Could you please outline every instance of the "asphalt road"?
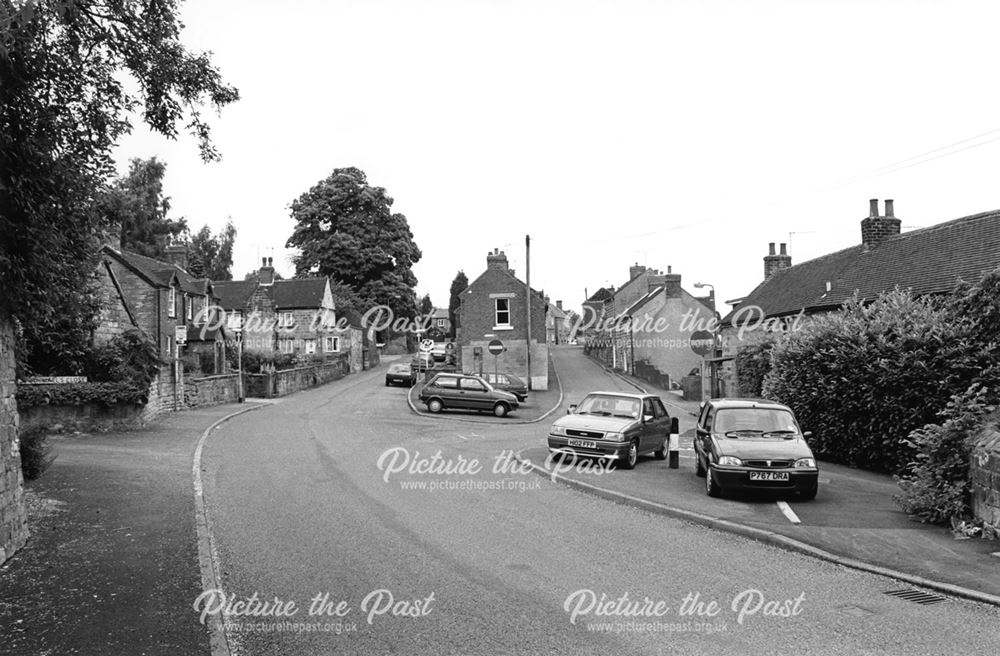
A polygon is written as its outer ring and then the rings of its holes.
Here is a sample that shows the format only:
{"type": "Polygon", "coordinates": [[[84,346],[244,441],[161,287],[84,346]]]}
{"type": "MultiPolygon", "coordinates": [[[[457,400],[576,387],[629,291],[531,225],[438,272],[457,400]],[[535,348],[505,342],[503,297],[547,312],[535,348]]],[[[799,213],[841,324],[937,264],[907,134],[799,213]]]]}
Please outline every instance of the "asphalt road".
{"type": "MultiPolygon", "coordinates": [[[[902,584],[585,495],[528,472],[518,471],[510,453],[542,443],[549,421],[520,426],[498,419],[480,424],[414,416],[405,402],[406,389],[383,387],[384,367],[288,398],[264,409],[235,418],[210,438],[203,457],[206,492],[227,600],[280,601],[284,617],[257,604],[258,617],[232,616],[227,636],[239,654],[734,654],[908,654],[995,653],[1000,645],[1000,609],[954,599],[927,606],[885,595],[902,584]],[[312,600],[328,602],[326,617],[309,613],[312,600]]],[[[575,351],[559,349],[554,354],[569,406],[592,389],[630,389],[575,351]]]]}

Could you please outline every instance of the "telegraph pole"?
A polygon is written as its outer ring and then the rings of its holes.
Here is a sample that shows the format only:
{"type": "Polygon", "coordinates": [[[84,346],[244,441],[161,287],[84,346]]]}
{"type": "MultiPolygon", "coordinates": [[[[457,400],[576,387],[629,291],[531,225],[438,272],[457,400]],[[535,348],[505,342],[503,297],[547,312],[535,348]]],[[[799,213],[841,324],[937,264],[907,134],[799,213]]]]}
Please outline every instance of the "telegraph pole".
{"type": "Polygon", "coordinates": [[[531,309],[532,303],[530,281],[530,235],[526,235],[525,239],[526,251],[526,294],[527,310],[526,314],[527,320],[526,343],[527,349],[527,380],[526,382],[528,390],[532,390],[531,369],[531,335],[532,331],[531,314],[531,309]]]}

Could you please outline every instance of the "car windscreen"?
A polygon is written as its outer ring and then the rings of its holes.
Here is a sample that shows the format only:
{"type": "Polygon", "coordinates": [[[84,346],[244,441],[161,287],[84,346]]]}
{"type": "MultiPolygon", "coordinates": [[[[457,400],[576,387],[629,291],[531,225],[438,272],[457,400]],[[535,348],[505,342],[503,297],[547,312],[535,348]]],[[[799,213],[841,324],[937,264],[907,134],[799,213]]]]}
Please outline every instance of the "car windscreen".
{"type": "Polygon", "coordinates": [[[733,436],[748,435],[752,436],[761,435],[769,437],[785,437],[799,433],[792,412],[778,408],[720,408],[715,415],[713,432],[733,436]]]}
{"type": "Polygon", "coordinates": [[[589,395],[578,406],[576,412],[580,414],[593,414],[603,416],[615,416],[634,419],[638,418],[641,405],[639,399],[606,395],[589,395]]]}
{"type": "Polygon", "coordinates": [[[395,373],[406,374],[410,373],[410,366],[408,365],[397,364],[391,366],[389,370],[390,373],[395,373]]]}

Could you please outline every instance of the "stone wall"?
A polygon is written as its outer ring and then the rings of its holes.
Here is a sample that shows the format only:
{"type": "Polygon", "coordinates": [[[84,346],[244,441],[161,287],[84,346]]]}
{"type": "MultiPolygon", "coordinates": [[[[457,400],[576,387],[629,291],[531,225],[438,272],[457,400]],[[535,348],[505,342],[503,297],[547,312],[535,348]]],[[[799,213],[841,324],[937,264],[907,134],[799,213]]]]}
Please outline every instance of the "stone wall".
{"type": "Polygon", "coordinates": [[[53,432],[84,432],[120,430],[129,430],[141,427],[147,421],[144,417],[145,406],[126,404],[108,406],[101,403],[87,403],[79,405],[44,405],[22,408],[20,414],[20,423],[23,428],[43,427],[53,432]]]}
{"type": "Polygon", "coordinates": [[[197,377],[185,377],[184,394],[184,402],[186,407],[202,407],[237,402],[238,396],[239,374],[234,374],[197,377]]]}
{"type": "Polygon", "coordinates": [[[971,460],[972,504],[974,514],[976,518],[995,525],[1000,525],[1000,433],[996,429],[996,422],[990,422],[977,441],[971,460]]]}
{"type": "Polygon", "coordinates": [[[0,315],[0,565],[25,544],[28,534],[23,489],[18,433],[19,419],[15,397],[15,367],[13,326],[6,315],[0,315]]]}
{"type": "Polygon", "coordinates": [[[327,383],[341,378],[348,374],[350,370],[347,358],[343,356],[324,364],[316,365],[284,370],[268,374],[247,374],[246,379],[246,396],[269,398],[283,396],[299,391],[327,383]]]}

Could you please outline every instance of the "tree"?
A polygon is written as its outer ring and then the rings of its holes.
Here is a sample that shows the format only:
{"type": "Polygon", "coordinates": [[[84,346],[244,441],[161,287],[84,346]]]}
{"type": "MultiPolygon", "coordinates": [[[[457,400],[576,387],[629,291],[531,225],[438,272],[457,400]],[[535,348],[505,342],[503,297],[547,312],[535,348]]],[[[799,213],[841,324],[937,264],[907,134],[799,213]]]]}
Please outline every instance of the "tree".
{"type": "Polygon", "coordinates": [[[163,181],[166,165],[154,157],[147,160],[131,159],[129,173],[115,181],[98,199],[98,208],[109,223],[112,231],[118,228],[120,236],[119,243],[121,248],[157,259],[163,259],[165,243],[177,238],[188,229],[184,218],[176,219],[167,218],[171,200],[163,195],[163,181]]]}
{"type": "Polygon", "coordinates": [[[294,260],[297,275],[324,275],[349,286],[366,306],[387,305],[397,317],[413,318],[416,310],[413,289],[417,282],[411,268],[421,257],[421,252],[414,242],[405,215],[391,212],[393,201],[383,188],[369,186],[365,173],[354,167],[335,169],[332,174],[291,203],[291,216],[297,223],[286,245],[301,250],[294,260]]]}
{"type": "Polygon", "coordinates": [[[458,326],[458,320],[457,311],[461,304],[460,294],[468,287],[469,283],[468,279],[463,270],[459,270],[454,279],[450,287],[449,316],[451,327],[450,325],[449,337],[455,338],[458,326]]]}
{"type": "Polygon", "coordinates": [[[419,304],[418,313],[421,317],[426,317],[434,311],[434,306],[430,298],[429,294],[425,294],[421,299],[419,304]]]}
{"type": "Polygon", "coordinates": [[[18,347],[20,369],[56,367],[63,371],[78,371],[97,307],[94,279],[98,236],[108,227],[93,201],[114,171],[111,150],[117,139],[131,130],[127,114],[138,109],[147,125],[161,134],[176,137],[178,122],[184,121],[199,140],[202,157],[208,161],[218,156],[211,143],[209,128],[199,113],[206,103],[218,108],[239,99],[237,90],[223,83],[207,55],[188,52],[179,41],[180,28],[175,1],[38,0],[31,2],[0,1],[0,278],[0,312],[13,314],[21,329],[18,347]]]}
{"type": "Polygon", "coordinates": [[[214,281],[225,281],[232,280],[233,247],[237,230],[229,218],[226,227],[215,236],[207,225],[190,238],[188,246],[188,272],[198,278],[208,278],[214,281]]]}

